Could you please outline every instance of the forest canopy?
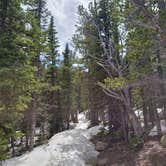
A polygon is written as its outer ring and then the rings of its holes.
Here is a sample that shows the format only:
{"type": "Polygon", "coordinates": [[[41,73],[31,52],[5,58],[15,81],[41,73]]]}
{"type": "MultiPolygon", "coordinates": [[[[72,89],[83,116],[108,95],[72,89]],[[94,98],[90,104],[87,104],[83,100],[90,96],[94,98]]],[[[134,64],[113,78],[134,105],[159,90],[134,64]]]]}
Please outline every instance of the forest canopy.
{"type": "Polygon", "coordinates": [[[155,126],[157,127],[157,134],[159,137],[163,135],[160,120],[166,121],[166,89],[165,81],[166,63],[165,59],[166,45],[166,4],[165,0],[130,0],[92,0],[86,9],[83,5],[78,5],[78,16],[79,20],[76,25],[76,30],[72,39],[72,44],[67,42],[62,53],[59,51],[60,43],[58,37],[56,27],[55,20],[47,8],[46,0],[1,0],[0,3],[0,160],[15,156],[22,154],[26,151],[32,151],[34,147],[44,143],[55,134],[71,128],[71,123],[78,123],[78,114],[85,111],[90,122],[91,127],[101,124],[108,126],[112,141],[125,140],[128,144],[132,138],[144,139],[144,136],[149,134],[150,130],[155,126]]]}

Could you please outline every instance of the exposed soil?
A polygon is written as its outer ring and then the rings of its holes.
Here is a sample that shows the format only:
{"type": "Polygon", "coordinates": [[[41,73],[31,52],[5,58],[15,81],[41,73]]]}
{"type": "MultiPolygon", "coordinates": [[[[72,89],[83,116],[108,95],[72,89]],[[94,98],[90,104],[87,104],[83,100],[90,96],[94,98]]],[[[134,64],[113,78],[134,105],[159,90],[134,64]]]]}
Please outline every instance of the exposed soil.
{"type": "Polygon", "coordinates": [[[130,148],[129,147],[126,143],[122,141],[117,143],[110,143],[110,136],[103,137],[95,136],[92,140],[93,143],[95,144],[99,141],[105,142],[110,144],[109,145],[108,148],[107,148],[98,155],[98,161],[96,165],[94,166],[166,166],[166,148],[161,147],[159,141],[155,140],[147,140],[144,144],[142,148],[138,150],[134,150],[130,148]]]}

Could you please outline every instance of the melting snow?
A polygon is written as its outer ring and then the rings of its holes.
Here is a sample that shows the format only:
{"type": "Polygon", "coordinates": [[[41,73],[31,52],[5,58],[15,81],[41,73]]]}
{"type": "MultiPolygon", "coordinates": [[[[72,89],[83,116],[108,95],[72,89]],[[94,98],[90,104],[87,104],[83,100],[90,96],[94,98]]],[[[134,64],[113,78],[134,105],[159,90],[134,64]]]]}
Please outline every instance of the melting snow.
{"type": "MultiPolygon", "coordinates": [[[[165,120],[161,120],[160,122],[161,128],[162,133],[165,134],[166,134],[166,127],[165,120]]],[[[158,135],[157,131],[157,127],[155,125],[150,132],[149,135],[150,136],[154,136],[158,135]]]]}
{"type": "Polygon", "coordinates": [[[88,129],[87,128],[89,124],[88,120],[86,119],[84,113],[80,113],[78,119],[79,117],[79,122],[75,129],[62,132],[55,135],[49,140],[48,144],[43,145],[34,149],[33,151],[16,158],[10,159],[3,163],[3,166],[71,166],[85,166],[89,164],[88,162],[93,160],[97,157],[98,153],[95,149],[94,146],[89,140],[92,136],[98,133],[100,129],[100,126],[98,126],[88,129]]]}

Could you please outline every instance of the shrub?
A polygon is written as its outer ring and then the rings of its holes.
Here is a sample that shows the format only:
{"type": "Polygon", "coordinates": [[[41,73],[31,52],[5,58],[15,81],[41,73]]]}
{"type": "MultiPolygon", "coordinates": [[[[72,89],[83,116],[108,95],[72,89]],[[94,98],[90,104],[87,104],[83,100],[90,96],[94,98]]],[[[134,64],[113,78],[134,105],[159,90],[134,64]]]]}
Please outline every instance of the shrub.
{"type": "Polygon", "coordinates": [[[129,146],[130,148],[138,150],[138,149],[142,148],[144,142],[142,138],[134,136],[135,137],[132,137],[129,141],[129,146]]]}
{"type": "Polygon", "coordinates": [[[5,136],[5,134],[1,129],[0,131],[0,161],[6,159],[8,156],[7,152],[7,148],[8,142],[5,136]]]}

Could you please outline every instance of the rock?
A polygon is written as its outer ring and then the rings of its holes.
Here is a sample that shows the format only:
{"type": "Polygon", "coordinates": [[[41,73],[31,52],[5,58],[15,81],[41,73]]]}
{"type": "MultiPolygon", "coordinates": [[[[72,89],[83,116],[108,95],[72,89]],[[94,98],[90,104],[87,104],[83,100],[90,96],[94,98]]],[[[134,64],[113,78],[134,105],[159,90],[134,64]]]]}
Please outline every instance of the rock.
{"type": "Polygon", "coordinates": [[[104,159],[99,159],[98,162],[98,166],[104,166],[109,163],[108,159],[106,158],[102,158],[104,159]]]}
{"type": "Polygon", "coordinates": [[[100,141],[99,140],[96,144],[96,149],[97,151],[101,151],[105,150],[108,146],[108,144],[100,141]]]}
{"type": "Polygon", "coordinates": [[[163,135],[160,142],[163,147],[166,147],[166,135],[163,135]]]}

